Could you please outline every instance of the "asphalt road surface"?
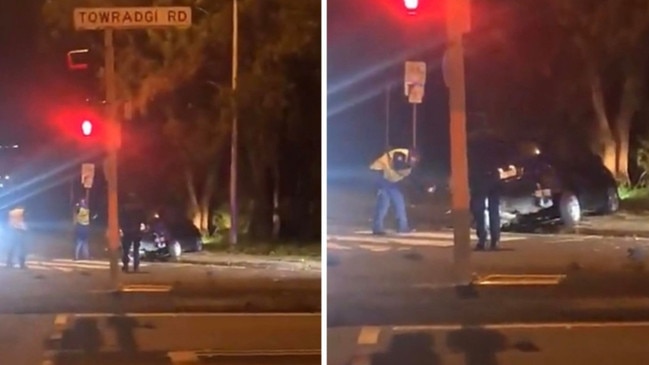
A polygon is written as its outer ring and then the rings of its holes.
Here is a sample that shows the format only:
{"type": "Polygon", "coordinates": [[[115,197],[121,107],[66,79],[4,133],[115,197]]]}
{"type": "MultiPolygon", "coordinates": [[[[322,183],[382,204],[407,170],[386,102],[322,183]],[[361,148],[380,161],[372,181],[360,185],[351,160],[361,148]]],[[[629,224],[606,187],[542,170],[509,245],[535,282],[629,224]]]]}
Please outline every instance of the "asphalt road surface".
{"type": "Polygon", "coordinates": [[[320,364],[320,276],[312,272],[250,268],[243,266],[231,267],[177,263],[144,263],[140,273],[120,274],[122,290],[115,292],[110,286],[109,267],[100,247],[93,247],[94,260],[72,261],[70,240],[59,233],[42,233],[30,233],[30,252],[27,270],[0,267],[0,364],[22,365],[113,364],[197,364],[206,363],[237,364],[320,364]]]}
{"type": "Polygon", "coordinates": [[[321,363],[321,330],[319,314],[251,314],[229,315],[209,313],[180,314],[176,313],[125,313],[117,315],[97,313],[78,314],[26,315],[0,315],[0,356],[3,364],[21,365],[124,364],[134,365],[155,364],[201,364],[205,363],[262,365],[269,364],[296,364],[313,365],[321,363]]]}
{"type": "Polygon", "coordinates": [[[331,365],[384,365],[399,364],[422,365],[543,365],[551,364],[564,365],[608,365],[612,364],[641,365],[649,363],[649,351],[645,343],[649,333],[649,322],[638,323],[548,323],[501,325],[474,327],[452,326],[424,326],[414,327],[402,326],[329,329],[327,363],[331,365]]]}
{"type": "Polygon", "coordinates": [[[119,275],[125,290],[118,295],[110,292],[109,265],[106,259],[101,257],[102,248],[92,247],[98,259],[75,261],[70,258],[72,246],[63,234],[34,233],[29,237],[30,253],[26,270],[0,268],[0,313],[39,313],[96,312],[120,310],[129,311],[167,311],[272,312],[320,312],[320,274],[316,272],[250,268],[239,265],[234,267],[163,262],[143,263],[140,272],[119,275]]]}
{"type": "Polygon", "coordinates": [[[631,259],[626,252],[629,248],[646,250],[649,240],[566,235],[503,234],[502,250],[491,252],[476,252],[471,255],[477,284],[470,287],[457,287],[452,274],[452,236],[450,232],[438,231],[375,237],[366,232],[348,232],[336,231],[329,234],[327,280],[328,364],[387,364],[392,363],[425,364],[467,364],[472,365],[558,363],[580,364],[596,358],[593,364],[611,364],[617,353],[628,352],[622,360],[630,359],[624,364],[645,363],[643,336],[649,334],[648,326],[628,328],[620,325],[597,329],[593,327],[570,331],[544,326],[523,329],[491,327],[484,331],[462,331],[463,326],[488,324],[584,322],[603,323],[613,321],[636,323],[649,320],[649,275],[643,270],[645,258],[631,259]],[[363,328],[379,328],[383,347],[368,349],[359,336],[363,328]],[[540,347],[541,351],[523,351],[513,348],[520,338],[527,340],[524,348],[540,347]],[[595,348],[602,355],[590,357],[586,349],[595,348]],[[436,325],[462,326],[452,329],[439,329],[436,325]],[[618,336],[607,341],[613,346],[605,346],[607,336],[618,336]],[[367,355],[351,362],[359,352],[367,355]],[[424,326],[416,331],[410,331],[414,326],[424,326]]]}

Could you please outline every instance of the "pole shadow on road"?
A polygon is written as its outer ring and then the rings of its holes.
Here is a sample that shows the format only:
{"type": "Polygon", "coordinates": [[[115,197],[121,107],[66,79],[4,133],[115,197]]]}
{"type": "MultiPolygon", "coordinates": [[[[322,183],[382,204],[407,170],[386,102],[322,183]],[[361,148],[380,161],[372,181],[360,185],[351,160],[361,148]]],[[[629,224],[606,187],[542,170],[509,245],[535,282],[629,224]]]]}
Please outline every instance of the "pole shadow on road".
{"type": "Polygon", "coordinates": [[[135,338],[135,331],[138,329],[154,329],[155,327],[148,323],[141,323],[136,319],[132,317],[122,316],[116,316],[106,319],[106,327],[103,328],[108,331],[102,332],[98,318],[80,318],[75,321],[72,327],[64,331],[61,343],[59,350],[66,351],[77,351],[89,355],[96,354],[101,351],[106,344],[104,339],[108,336],[116,338],[117,349],[110,350],[125,353],[134,353],[138,352],[138,345],[135,338]]]}
{"type": "Polygon", "coordinates": [[[387,352],[373,355],[371,365],[391,365],[398,364],[421,365],[441,365],[440,358],[434,350],[435,343],[432,334],[421,332],[413,333],[398,334],[393,337],[390,347],[387,352]]]}
{"type": "Polygon", "coordinates": [[[446,340],[446,346],[452,351],[456,353],[463,353],[465,357],[465,365],[498,365],[497,354],[503,352],[510,350],[525,352],[537,352],[541,350],[534,344],[528,341],[518,342],[512,344],[508,343],[507,337],[499,331],[482,328],[465,328],[448,333],[446,340]]]}
{"type": "MultiPolygon", "coordinates": [[[[523,352],[539,352],[540,350],[534,343],[527,341],[521,341],[514,343],[509,343],[506,336],[498,331],[486,329],[479,328],[466,328],[449,332],[446,336],[446,341],[443,345],[453,353],[464,354],[465,365],[498,365],[497,354],[511,350],[523,352]]],[[[373,355],[371,365],[388,365],[401,364],[424,365],[443,365],[442,359],[435,351],[435,339],[432,332],[415,332],[397,334],[392,338],[390,346],[387,352],[373,355]]]]}

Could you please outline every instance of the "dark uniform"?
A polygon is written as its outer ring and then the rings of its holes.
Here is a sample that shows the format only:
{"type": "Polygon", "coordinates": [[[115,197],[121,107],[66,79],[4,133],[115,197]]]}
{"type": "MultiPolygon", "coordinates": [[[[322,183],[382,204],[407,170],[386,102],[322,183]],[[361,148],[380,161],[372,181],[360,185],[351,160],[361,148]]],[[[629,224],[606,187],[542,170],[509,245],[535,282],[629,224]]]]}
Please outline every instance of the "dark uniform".
{"type": "Polygon", "coordinates": [[[121,241],[122,245],[122,271],[128,271],[129,260],[129,253],[132,248],[133,254],[133,267],[134,271],[138,271],[140,261],[139,252],[140,244],[142,237],[141,225],[144,224],[146,218],[144,209],[140,203],[133,198],[129,198],[125,203],[121,204],[119,220],[122,237],[121,241]]]}
{"type": "Polygon", "coordinates": [[[502,163],[502,152],[499,147],[500,143],[487,137],[486,139],[469,143],[469,169],[470,199],[470,208],[473,217],[478,238],[476,250],[484,250],[489,237],[490,249],[496,249],[500,241],[501,226],[500,219],[500,200],[501,190],[500,177],[498,169],[502,163]]]}

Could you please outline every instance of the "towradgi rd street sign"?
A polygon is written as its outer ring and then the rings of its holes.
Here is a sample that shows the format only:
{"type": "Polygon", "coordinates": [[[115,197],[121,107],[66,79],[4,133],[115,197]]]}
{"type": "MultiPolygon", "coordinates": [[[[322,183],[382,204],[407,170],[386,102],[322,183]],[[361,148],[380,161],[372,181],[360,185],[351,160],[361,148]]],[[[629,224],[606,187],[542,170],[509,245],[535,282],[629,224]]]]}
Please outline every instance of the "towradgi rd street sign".
{"type": "Polygon", "coordinates": [[[113,29],[131,29],[165,27],[186,28],[191,27],[192,19],[191,7],[106,7],[104,8],[75,8],[73,15],[75,30],[93,30],[110,28],[113,29]]]}

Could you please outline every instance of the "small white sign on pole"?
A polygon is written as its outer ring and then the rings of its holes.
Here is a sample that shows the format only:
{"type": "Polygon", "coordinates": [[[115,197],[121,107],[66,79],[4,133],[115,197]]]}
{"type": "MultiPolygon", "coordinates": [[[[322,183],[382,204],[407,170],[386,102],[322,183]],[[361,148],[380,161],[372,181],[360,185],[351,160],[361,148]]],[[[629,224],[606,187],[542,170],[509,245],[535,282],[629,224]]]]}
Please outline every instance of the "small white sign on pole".
{"type": "Polygon", "coordinates": [[[424,85],[422,84],[412,84],[411,86],[410,84],[410,89],[408,95],[408,99],[409,103],[416,104],[418,104],[422,103],[424,94],[424,85]]]}
{"type": "Polygon", "coordinates": [[[73,14],[74,26],[76,30],[93,30],[110,28],[111,29],[130,29],[166,27],[187,28],[191,26],[192,20],[192,16],[191,7],[104,7],[102,8],[75,8],[73,14]]]}
{"type": "Polygon", "coordinates": [[[95,169],[95,165],[91,163],[84,163],[81,167],[81,181],[83,185],[84,188],[89,189],[92,187],[94,181],[95,169]]]}
{"type": "Polygon", "coordinates": [[[404,91],[406,97],[407,95],[409,103],[422,103],[424,92],[424,87],[426,80],[426,63],[418,61],[406,61],[405,64],[404,91]]]}

